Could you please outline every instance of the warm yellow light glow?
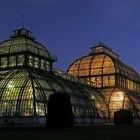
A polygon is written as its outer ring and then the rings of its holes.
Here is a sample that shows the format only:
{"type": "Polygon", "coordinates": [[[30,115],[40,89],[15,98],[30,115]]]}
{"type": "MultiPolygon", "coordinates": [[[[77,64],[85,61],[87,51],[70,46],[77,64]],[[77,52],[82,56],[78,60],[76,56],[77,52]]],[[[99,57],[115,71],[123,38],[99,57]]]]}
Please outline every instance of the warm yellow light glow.
{"type": "Polygon", "coordinates": [[[114,92],[112,95],[111,101],[123,101],[124,99],[124,92],[120,91],[116,91],[118,92],[114,92]]]}
{"type": "Polygon", "coordinates": [[[44,115],[44,111],[40,108],[41,106],[36,105],[36,112],[40,115],[44,115]]]}
{"type": "Polygon", "coordinates": [[[91,97],[92,100],[96,100],[95,96],[93,94],[91,97]]]}
{"type": "Polygon", "coordinates": [[[112,94],[110,99],[109,108],[111,110],[117,110],[125,108],[124,107],[124,101],[125,93],[122,91],[118,91],[113,93],[112,94]]]}
{"type": "Polygon", "coordinates": [[[9,82],[7,85],[8,88],[12,88],[13,87],[13,83],[14,82],[10,81],[9,82]]]}
{"type": "Polygon", "coordinates": [[[23,111],[22,116],[30,116],[29,112],[24,112],[23,111]]]}

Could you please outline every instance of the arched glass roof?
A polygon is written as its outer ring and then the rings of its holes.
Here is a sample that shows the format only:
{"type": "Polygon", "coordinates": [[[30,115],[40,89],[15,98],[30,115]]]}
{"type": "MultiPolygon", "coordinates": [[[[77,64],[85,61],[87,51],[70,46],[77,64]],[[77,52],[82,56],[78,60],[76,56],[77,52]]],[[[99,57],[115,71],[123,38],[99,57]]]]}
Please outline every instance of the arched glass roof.
{"type": "Polygon", "coordinates": [[[65,93],[70,95],[73,112],[74,116],[77,117],[95,117],[97,116],[106,117],[107,106],[106,105],[106,101],[103,95],[103,94],[98,91],[96,91],[93,87],[80,85],[80,84],[72,82],[58,76],[49,74],[47,75],[26,69],[19,69],[17,70],[12,70],[7,73],[8,72],[1,74],[3,75],[1,80],[0,81],[0,117],[13,116],[45,116],[47,113],[47,104],[48,98],[50,94],[59,93],[65,93]],[[103,106],[102,110],[101,108],[100,110],[99,106],[103,106]]]}
{"type": "Polygon", "coordinates": [[[75,76],[83,77],[96,76],[101,75],[116,74],[114,73],[120,74],[124,76],[129,77],[131,80],[140,81],[140,78],[137,72],[133,69],[127,65],[125,64],[120,60],[116,59],[112,57],[107,54],[91,54],[86,56],[85,56],[73,62],[68,69],[68,75],[75,76]]]}
{"type": "Polygon", "coordinates": [[[32,40],[28,39],[24,37],[20,37],[18,38],[12,39],[14,38],[5,41],[1,43],[0,42],[0,46],[1,52],[0,50],[0,55],[3,54],[9,54],[22,52],[27,51],[32,52],[38,55],[43,56],[47,58],[50,57],[48,50],[42,45],[39,43],[32,40]]]}
{"type": "Polygon", "coordinates": [[[102,92],[89,85],[83,84],[83,82],[77,82],[66,77],[66,75],[60,76],[53,72],[52,67],[52,63],[57,60],[51,56],[46,48],[41,44],[36,41],[35,40],[30,31],[24,28],[14,30],[14,33],[9,40],[4,41],[0,43],[0,109],[1,107],[0,114],[0,118],[13,118],[20,119],[22,116],[22,119],[28,118],[32,118],[39,117],[36,119],[40,120],[40,118],[45,118],[47,114],[47,107],[48,99],[51,94],[69,94],[74,118],[82,120],[89,119],[90,121],[97,117],[107,117],[107,113],[108,111],[107,106],[107,102],[102,92]]]}
{"type": "Polygon", "coordinates": [[[139,101],[140,99],[139,95],[140,91],[140,77],[138,73],[132,68],[124,63],[119,59],[119,56],[110,49],[105,46],[101,44],[100,44],[93,48],[92,49],[92,53],[86,56],[84,56],[78,59],[71,64],[67,71],[68,75],[70,76],[77,77],[81,79],[85,79],[89,81],[90,84],[101,90],[104,94],[108,103],[108,117],[113,118],[114,112],[120,109],[127,109],[132,111],[134,115],[134,117],[140,117],[140,105],[139,101]]]}

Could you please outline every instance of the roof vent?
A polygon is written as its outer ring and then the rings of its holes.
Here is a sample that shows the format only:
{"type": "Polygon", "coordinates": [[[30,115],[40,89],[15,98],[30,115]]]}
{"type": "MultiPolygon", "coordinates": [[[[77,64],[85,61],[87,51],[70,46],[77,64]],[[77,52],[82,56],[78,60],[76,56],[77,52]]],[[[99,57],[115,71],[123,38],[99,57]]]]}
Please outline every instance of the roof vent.
{"type": "Polygon", "coordinates": [[[10,37],[12,38],[24,36],[25,37],[35,40],[35,38],[32,34],[32,32],[24,28],[19,29],[15,30],[14,31],[10,37]]]}
{"type": "Polygon", "coordinates": [[[91,47],[91,53],[89,54],[96,54],[101,53],[105,53],[117,59],[119,59],[119,55],[117,54],[113,51],[111,51],[113,50],[102,43],[98,43],[100,44],[95,45],[95,47],[91,47]]]}

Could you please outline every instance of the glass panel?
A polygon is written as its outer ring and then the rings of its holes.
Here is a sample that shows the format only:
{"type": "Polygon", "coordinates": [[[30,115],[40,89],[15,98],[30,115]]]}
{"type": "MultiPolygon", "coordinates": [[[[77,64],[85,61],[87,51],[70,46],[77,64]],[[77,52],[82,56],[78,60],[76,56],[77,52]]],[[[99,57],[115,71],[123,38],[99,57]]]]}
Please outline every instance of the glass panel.
{"type": "Polygon", "coordinates": [[[69,71],[73,70],[71,71],[75,70],[79,70],[78,69],[80,63],[80,60],[76,61],[70,68],[69,71]]]}
{"type": "Polygon", "coordinates": [[[50,71],[50,63],[48,61],[41,59],[41,69],[45,70],[50,71]]]}
{"type": "Polygon", "coordinates": [[[91,69],[91,75],[101,75],[102,73],[102,68],[98,69],[91,69]]]}
{"type": "Polygon", "coordinates": [[[103,70],[103,74],[110,74],[115,73],[115,68],[113,67],[104,67],[103,70]]]}
{"type": "Polygon", "coordinates": [[[6,68],[7,66],[7,61],[8,63],[7,57],[3,57],[2,59],[1,57],[1,68],[6,68]]]}
{"type": "Polygon", "coordinates": [[[79,76],[79,71],[75,70],[75,71],[70,70],[69,72],[68,70],[68,75],[73,76],[79,76]]]}
{"type": "Polygon", "coordinates": [[[41,61],[41,69],[45,70],[45,62],[42,58],[41,61]]]}
{"type": "Polygon", "coordinates": [[[34,116],[34,109],[33,104],[33,100],[24,100],[26,101],[21,101],[20,104],[20,111],[19,115],[22,116],[34,116]]]}
{"type": "Polygon", "coordinates": [[[28,61],[30,66],[33,66],[34,62],[33,64],[33,56],[29,55],[31,56],[28,56],[28,61]]]}
{"type": "Polygon", "coordinates": [[[35,57],[34,60],[34,66],[35,68],[39,68],[39,58],[35,57]]]}
{"type": "Polygon", "coordinates": [[[79,68],[79,70],[90,69],[90,64],[88,63],[82,63],[79,68]]]}
{"type": "Polygon", "coordinates": [[[115,109],[119,110],[120,109],[123,107],[124,96],[124,92],[120,91],[119,91],[112,93],[112,95],[110,99],[110,107],[109,108],[114,110],[115,109]]]}
{"type": "Polygon", "coordinates": [[[14,52],[18,52],[18,49],[19,47],[15,45],[10,47],[10,51],[11,53],[14,52]]]}
{"type": "Polygon", "coordinates": [[[34,111],[33,98],[33,91],[31,81],[30,79],[26,85],[26,87],[25,87],[21,97],[20,100],[20,111],[19,109],[20,113],[19,112],[20,116],[33,116],[34,115],[34,111]]]}
{"type": "Polygon", "coordinates": [[[45,116],[46,112],[45,114],[45,107],[43,103],[41,103],[37,102],[36,105],[36,112],[38,116],[45,116]]]}
{"type": "Polygon", "coordinates": [[[80,70],[79,72],[79,76],[88,76],[89,74],[89,70],[80,70]]]}
{"type": "Polygon", "coordinates": [[[50,66],[49,62],[45,61],[45,66],[47,71],[50,71],[50,66]]]}
{"type": "Polygon", "coordinates": [[[102,81],[101,77],[95,77],[91,78],[91,84],[96,87],[101,87],[102,85],[102,81]]]}
{"type": "Polygon", "coordinates": [[[13,56],[9,57],[9,67],[10,67],[16,66],[16,56],[13,56]]]}
{"type": "Polygon", "coordinates": [[[1,47],[0,54],[4,54],[9,53],[9,46],[7,47],[3,46],[5,47],[1,47]]]}
{"type": "MultiPolygon", "coordinates": [[[[23,85],[28,75],[29,74],[24,71],[21,72],[17,73],[15,73],[16,74],[12,77],[10,76],[14,74],[14,73],[11,73],[4,77],[4,78],[0,83],[0,93],[3,93],[1,94],[0,103],[0,107],[2,107],[0,112],[0,116],[9,116],[18,115],[16,114],[17,105],[19,105],[19,100],[22,98],[18,98],[22,95],[22,90],[20,90],[24,87],[23,85]],[[1,92],[2,91],[4,92],[1,92]]],[[[30,93],[30,89],[28,89],[28,99],[34,99],[29,97],[30,96],[29,91],[30,93]]],[[[33,96],[32,93],[31,96],[33,96]]],[[[14,72],[16,72],[15,70],[14,72]]],[[[24,97],[26,97],[25,95],[24,97]]]]}
{"type": "Polygon", "coordinates": [[[25,58],[24,55],[18,55],[17,60],[17,66],[21,66],[24,65],[25,58]]]}
{"type": "Polygon", "coordinates": [[[113,75],[109,76],[103,76],[103,86],[114,86],[115,84],[115,76],[113,75]]]}

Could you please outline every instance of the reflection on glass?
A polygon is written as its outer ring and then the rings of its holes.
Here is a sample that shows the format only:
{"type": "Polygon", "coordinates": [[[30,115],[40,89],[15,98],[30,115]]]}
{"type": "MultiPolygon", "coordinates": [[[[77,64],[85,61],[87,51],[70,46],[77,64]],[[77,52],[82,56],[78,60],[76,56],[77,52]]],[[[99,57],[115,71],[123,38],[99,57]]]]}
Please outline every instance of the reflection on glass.
{"type": "Polygon", "coordinates": [[[126,95],[125,97],[125,93],[122,91],[115,91],[117,92],[113,92],[111,95],[111,97],[109,103],[109,109],[111,114],[110,115],[111,119],[113,116],[111,115],[113,115],[115,111],[122,109],[128,108],[128,107],[130,103],[128,103],[128,99],[126,95]]]}
{"type": "Polygon", "coordinates": [[[39,58],[35,57],[34,60],[34,66],[35,68],[39,68],[39,58]]]}
{"type": "Polygon", "coordinates": [[[45,61],[45,66],[47,71],[50,71],[50,66],[49,62],[45,61]]]}
{"type": "Polygon", "coordinates": [[[17,66],[21,66],[24,65],[25,58],[24,55],[18,55],[17,60],[17,66]]]}
{"type": "Polygon", "coordinates": [[[45,62],[42,58],[41,61],[41,69],[45,70],[45,62]]]}
{"type": "Polygon", "coordinates": [[[33,60],[33,56],[30,55],[28,58],[29,59],[28,62],[29,60],[29,65],[32,66],[34,65],[33,60]]]}
{"type": "Polygon", "coordinates": [[[16,65],[16,56],[10,56],[9,59],[9,67],[17,66],[16,65]]]}
{"type": "Polygon", "coordinates": [[[7,66],[7,61],[8,63],[7,57],[2,57],[1,60],[1,68],[6,68],[7,66]]]}

